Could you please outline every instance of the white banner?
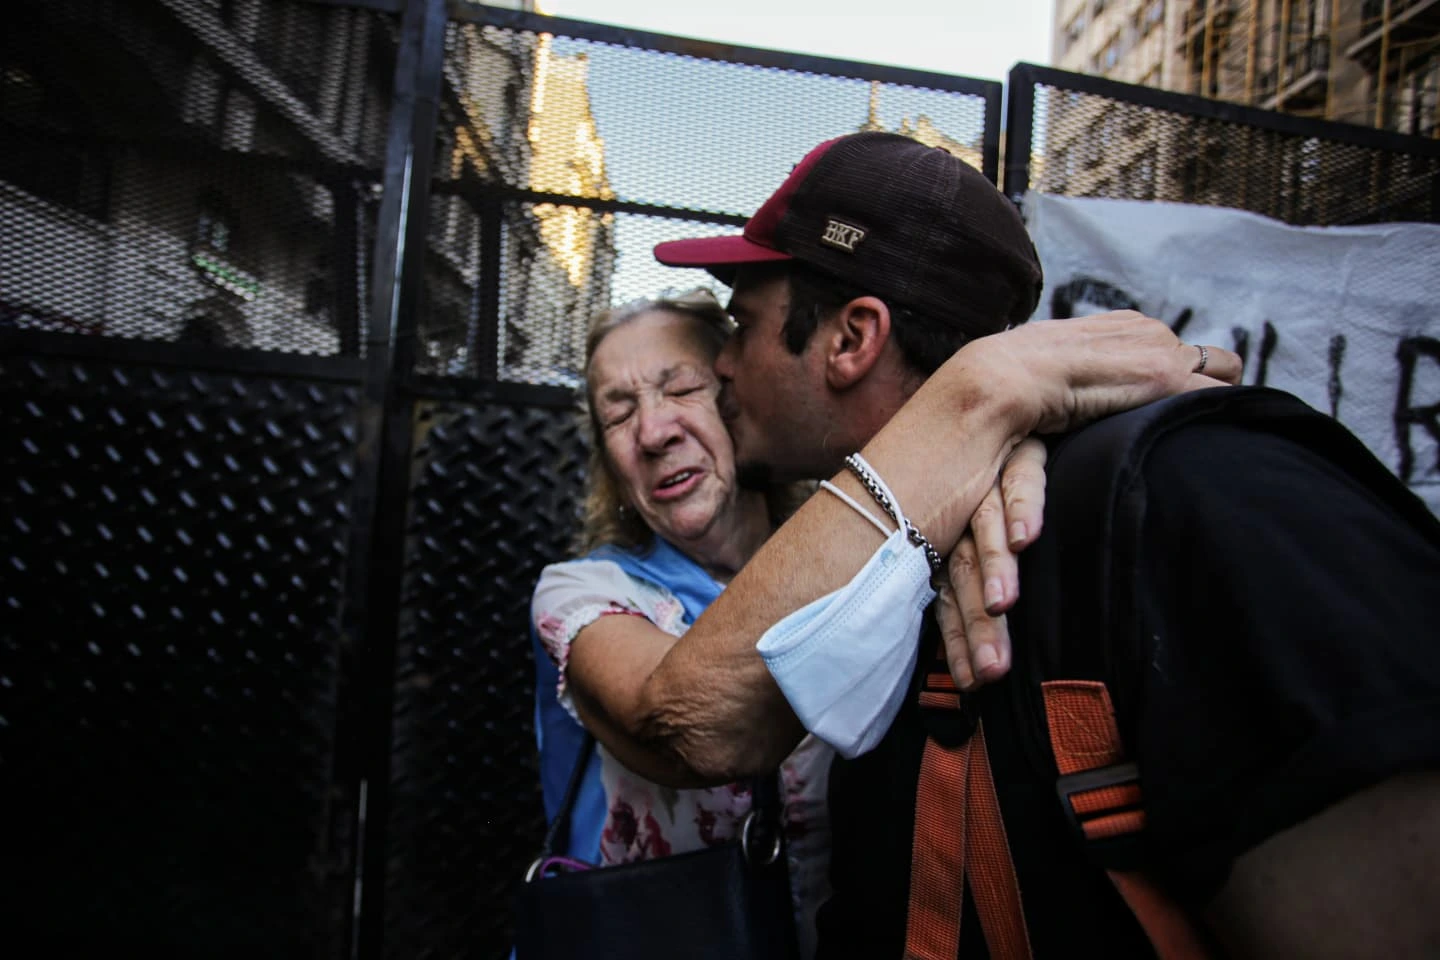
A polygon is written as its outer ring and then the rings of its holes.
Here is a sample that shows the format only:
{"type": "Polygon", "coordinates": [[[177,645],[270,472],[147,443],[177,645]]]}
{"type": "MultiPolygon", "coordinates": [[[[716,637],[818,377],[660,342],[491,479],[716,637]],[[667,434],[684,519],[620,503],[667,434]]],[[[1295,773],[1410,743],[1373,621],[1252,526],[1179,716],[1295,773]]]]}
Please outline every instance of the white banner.
{"type": "Polygon", "coordinates": [[[1171,324],[1187,342],[1223,345],[1246,356],[1244,381],[1290,391],[1316,409],[1336,416],[1440,514],[1440,225],[1398,224],[1335,228],[1299,228],[1243,211],[1169,203],[1056,197],[1033,193],[1026,195],[1023,209],[1045,273],[1045,292],[1034,318],[1065,317],[1131,307],[1171,324]]]}

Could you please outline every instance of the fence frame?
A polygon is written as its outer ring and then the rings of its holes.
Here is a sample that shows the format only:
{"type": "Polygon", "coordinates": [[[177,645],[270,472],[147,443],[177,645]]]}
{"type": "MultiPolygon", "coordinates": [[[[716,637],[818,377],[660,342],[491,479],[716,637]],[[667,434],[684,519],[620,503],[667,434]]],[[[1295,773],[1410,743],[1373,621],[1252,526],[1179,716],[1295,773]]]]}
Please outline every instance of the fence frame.
{"type": "MultiPolygon", "coordinates": [[[[0,328],[0,355],[82,360],[348,384],[357,389],[354,477],[348,504],[347,564],[338,619],[340,640],[333,781],[343,789],[345,809],[333,815],[349,827],[348,911],[327,956],[374,960],[387,954],[386,895],[395,753],[396,676],[412,497],[417,410],[427,403],[538,408],[558,414],[574,406],[569,388],[510,383],[491,376],[451,376],[415,372],[415,363],[431,194],[462,193],[481,214],[479,317],[473,345],[476,356],[495,356],[502,308],[500,248],[503,203],[556,203],[603,212],[643,215],[739,227],[745,215],[650,203],[583,198],[491,184],[432,182],[448,25],[467,23],[741,65],[917,87],[979,98],[983,101],[982,172],[994,182],[999,172],[1002,98],[1008,92],[1004,192],[1017,201],[1029,186],[1035,87],[1042,84],[1187,116],[1413,156],[1440,158],[1440,142],[1288,115],[1021,63],[1010,72],[1008,87],[999,82],[794,53],[688,39],[451,0],[289,0],[299,4],[397,15],[399,29],[386,132],[376,233],[369,264],[367,326],[360,331],[357,284],[337,282],[338,309],[355,327],[334,357],[0,328]]],[[[353,197],[344,187],[350,168],[317,164],[338,199],[336,253],[355,247],[353,197]]],[[[1439,177],[1432,186],[1433,209],[1440,209],[1439,177]]],[[[256,156],[256,164],[289,163],[256,156]]],[[[346,257],[338,256],[335,270],[345,271],[346,257]]]]}
{"type": "MultiPolygon", "coordinates": [[[[928,71],[681,37],[465,2],[461,0],[448,0],[452,20],[538,33],[548,33],[653,52],[666,53],[751,66],[812,73],[925,88],[980,97],[986,104],[982,147],[983,173],[994,182],[998,182],[999,124],[1004,85],[997,81],[943,74],[928,71]]],[[[698,219],[695,211],[638,204],[631,212],[683,215],[687,219],[698,219]]]]}
{"type": "MultiPolygon", "coordinates": [[[[1011,69],[1006,87],[1007,99],[1005,165],[1003,191],[1017,203],[1030,186],[1030,162],[1034,141],[1034,93],[1036,86],[1044,85],[1204,120],[1219,121],[1300,138],[1311,138],[1401,155],[1440,158],[1440,141],[1355,125],[1298,116],[1225,101],[1134,84],[1022,62],[1011,69]]],[[[1440,176],[1432,184],[1431,210],[1440,213],[1440,176]]]]}
{"type": "MultiPolygon", "coordinates": [[[[343,385],[356,390],[353,479],[348,496],[347,560],[336,619],[339,637],[331,783],[339,797],[325,830],[351,845],[332,858],[347,901],[343,917],[324,917],[324,957],[375,960],[399,949],[386,927],[397,675],[418,410],[438,404],[539,409],[566,416],[575,404],[569,388],[508,382],[492,376],[452,376],[415,372],[417,330],[426,282],[424,268],[431,194],[461,193],[481,215],[481,253],[476,355],[495,355],[501,313],[500,244],[504,203],[553,203],[594,210],[741,227],[749,214],[630,201],[583,198],[500,185],[432,180],[448,28],[454,22],[551,35],[740,65],[915,87],[976,97],[984,103],[980,147],[983,172],[994,182],[998,176],[1003,85],[995,81],[683,38],[452,0],[287,0],[296,5],[384,14],[398,18],[382,166],[358,166],[322,159],[245,155],[243,161],[269,170],[305,169],[335,196],[336,307],[342,329],[339,354],[324,356],[0,327],[0,356],[82,361],[343,385]],[[355,248],[355,195],[346,189],[354,178],[373,179],[377,171],[381,188],[363,304],[359,302],[356,263],[344,255],[355,248]]],[[[197,142],[197,153],[216,149],[197,142]]]]}

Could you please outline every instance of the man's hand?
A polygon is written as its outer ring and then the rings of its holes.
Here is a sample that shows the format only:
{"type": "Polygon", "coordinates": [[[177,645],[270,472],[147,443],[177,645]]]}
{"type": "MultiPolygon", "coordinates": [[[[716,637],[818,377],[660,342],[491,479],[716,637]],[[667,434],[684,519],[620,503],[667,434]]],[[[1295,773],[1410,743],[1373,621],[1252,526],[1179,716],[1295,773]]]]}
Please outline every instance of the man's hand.
{"type": "Polygon", "coordinates": [[[1007,460],[1000,477],[972,517],[970,528],[949,557],[944,581],[940,584],[935,609],[953,679],[961,689],[967,691],[1002,677],[1010,667],[1010,644],[1004,612],[1014,605],[1019,593],[1017,553],[1038,538],[1043,520],[1046,450],[1043,443],[1031,437],[1020,444],[1007,460]]]}

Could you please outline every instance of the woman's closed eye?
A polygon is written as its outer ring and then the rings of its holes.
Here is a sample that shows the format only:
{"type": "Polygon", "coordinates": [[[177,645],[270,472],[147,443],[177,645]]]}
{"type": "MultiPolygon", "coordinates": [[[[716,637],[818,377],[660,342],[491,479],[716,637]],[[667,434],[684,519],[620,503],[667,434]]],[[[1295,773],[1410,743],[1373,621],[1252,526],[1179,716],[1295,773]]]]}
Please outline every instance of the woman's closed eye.
{"type": "Polygon", "coordinates": [[[602,427],[607,430],[622,425],[630,418],[634,410],[634,405],[628,405],[607,410],[601,420],[602,427]]]}

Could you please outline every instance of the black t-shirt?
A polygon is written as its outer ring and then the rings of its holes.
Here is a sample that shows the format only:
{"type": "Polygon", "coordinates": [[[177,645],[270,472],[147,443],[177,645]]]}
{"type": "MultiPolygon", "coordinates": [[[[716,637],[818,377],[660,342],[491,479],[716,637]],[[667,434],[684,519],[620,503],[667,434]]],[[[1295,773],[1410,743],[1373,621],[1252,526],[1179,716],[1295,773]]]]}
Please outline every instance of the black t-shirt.
{"type": "MultiPolygon", "coordinates": [[[[1147,807],[1146,864],[1182,904],[1202,905],[1220,889],[1236,856],[1362,788],[1401,772],[1440,767],[1440,545],[1336,466],[1293,442],[1233,425],[1192,426],[1158,442],[1145,463],[1148,499],[1140,546],[1142,651],[1136,696],[1116,699],[1122,737],[1141,770],[1147,807]]],[[[832,898],[819,912],[820,958],[902,956],[904,944],[916,783],[926,733],[911,696],[878,749],[853,761],[837,760],[831,774],[832,898]]],[[[1009,678],[973,698],[981,715],[1036,957],[1058,956],[1089,948],[1115,956],[1150,956],[1149,943],[1101,870],[1090,864],[1062,816],[1053,781],[1025,751],[1009,678]]],[[[985,957],[983,938],[967,892],[960,956],[985,957]]],[[[1024,576],[1021,602],[1012,615],[1012,635],[1024,635],[1024,576]]],[[[933,626],[928,626],[920,650],[934,649],[933,626]]]]}

